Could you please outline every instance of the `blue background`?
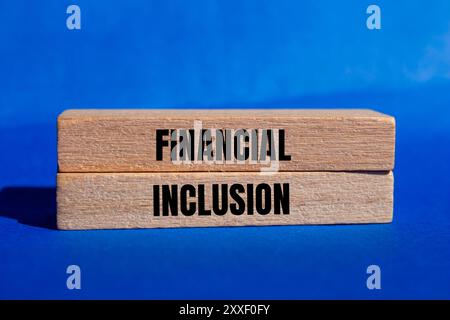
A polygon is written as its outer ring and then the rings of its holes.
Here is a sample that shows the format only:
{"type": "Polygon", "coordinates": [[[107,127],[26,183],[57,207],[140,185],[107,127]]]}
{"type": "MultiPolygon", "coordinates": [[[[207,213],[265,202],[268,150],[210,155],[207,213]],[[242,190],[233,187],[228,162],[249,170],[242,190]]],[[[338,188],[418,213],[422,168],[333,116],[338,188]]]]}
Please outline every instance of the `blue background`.
{"type": "Polygon", "coordinates": [[[339,298],[450,298],[450,169],[450,2],[445,0],[415,1],[321,1],[250,0],[140,1],[48,1],[0,0],[0,298],[252,298],[256,299],[339,298]],[[394,223],[385,225],[256,227],[63,232],[55,229],[56,117],[64,108],[101,108],[198,107],[202,108],[355,107],[373,108],[395,116],[397,121],[394,223]],[[366,29],[366,7],[373,2],[382,9],[382,30],[366,29]],[[66,290],[66,266],[78,264],[82,271],[82,290],[66,290]],[[366,269],[369,264],[378,264],[382,271],[382,290],[367,290],[366,269]],[[81,7],[82,30],[66,29],[66,7],[74,3],[81,7]]]}

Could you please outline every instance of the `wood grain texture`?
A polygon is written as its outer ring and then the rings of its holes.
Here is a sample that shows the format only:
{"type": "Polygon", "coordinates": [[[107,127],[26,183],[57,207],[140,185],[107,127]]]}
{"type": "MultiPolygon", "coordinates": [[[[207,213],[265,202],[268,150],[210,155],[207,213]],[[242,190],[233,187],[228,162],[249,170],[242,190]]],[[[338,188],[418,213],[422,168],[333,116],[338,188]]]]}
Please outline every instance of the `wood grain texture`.
{"type": "MultiPolygon", "coordinates": [[[[58,229],[68,229],[160,228],[165,227],[222,226],[273,225],[330,224],[374,223],[387,223],[392,221],[393,201],[393,172],[282,172],[268,176],[257,173],[197,173],[192,173],[59,173],[57,179],[57,215],[58,229]],[[273,210],[267,215],[253,214],[234,215],[229,212],[223,215],[200,216],[196,214],[192,216],[154,216],[153,199],[153,185],[172,184],[182,185],[187,183],[197,186],[202,184],[206,186],[206,207],[211,207],[211,184],[259,184],[290,183],[289,214],[273,214],[273,210]]],[[[231,198],[228,203],[234,203],[231,198]]]]}
{"type": "Polygon", "coordinates": [[[163,161],[156,161],[155,142],[155,130],[161,128],[174,129],[181,128],[188,129],[193,127],[195,120],[202,121],[203,128],[236,129],[286,129],[286,150],[293,160],[280,162],[280,171],[388,171],[393,169],[394,163],[395,135],[395,121],[393,117],[369,110],[303,110],[297,109],[281,110],[174,110],[67,110],[58,117],[58,164],[60,172],[172,172],[195,171],[257,171],[268,165],[254,164],[173,164],[169,157],[169,152],[165,152],[163,161]]]}

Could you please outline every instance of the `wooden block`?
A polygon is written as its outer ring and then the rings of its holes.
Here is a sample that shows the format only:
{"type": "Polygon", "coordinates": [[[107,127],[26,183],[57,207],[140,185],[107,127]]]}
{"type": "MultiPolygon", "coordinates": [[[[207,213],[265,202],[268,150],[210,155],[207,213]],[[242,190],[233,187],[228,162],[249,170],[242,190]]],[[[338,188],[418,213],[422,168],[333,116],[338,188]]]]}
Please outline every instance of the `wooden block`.
{"type": "MultiPolygon", "coordinates": [[[[58,163],[60,172],[172,172],[195,171],[258,171],[273,164],[261,163],[263,142],[257,134],[262,134],[263,129],[272,130],[274,139],[274,147],[270,150],[279,152],[271,160],[278,161],[280,171],[391,171],[394,165],[395,121],[393,117],[369,110],[307,110],[293,109],[291,110],[68,110],[60,115],[58,121],[58,163]],[[227,129],[232,130],[245,129],[244,135],[237,135],[242,151],[248,146],[250,151],[256,150],[247,160],[237,163],[231,150],[229,162],[223,165],[215,158],[208,163],[198,157],[197,147],[193,152],[190,163],[171,156],[170,129],[177,129],[176,133],[181,134],[179,129],[192,129],[201,121],[202,129],[213,129],[209,132],[223,132],[222,142],[227,137],[227,129]],[[163,156],[158,161],[158,151],[163,156]],[[158,141],[164,141],[164,145],[158,145],[158,141]],[[244,141],[247,133],[249,142],[244,141]]],[[[215,149],[216,156],[225,153],[215,149]]],[[[231,148],[232,138],[228,142],[231,148]]]]}
{"type": "Polygon", "coordinates": [[[194,173],[59,173],[57,179],[57,220],[59,229],[159,228],[166,227],[224,226],[326,224],[379,223],[391,222],[393,206],[393,172],[280,172],[269,176],[254,172],[240,173],[194,173]]]}

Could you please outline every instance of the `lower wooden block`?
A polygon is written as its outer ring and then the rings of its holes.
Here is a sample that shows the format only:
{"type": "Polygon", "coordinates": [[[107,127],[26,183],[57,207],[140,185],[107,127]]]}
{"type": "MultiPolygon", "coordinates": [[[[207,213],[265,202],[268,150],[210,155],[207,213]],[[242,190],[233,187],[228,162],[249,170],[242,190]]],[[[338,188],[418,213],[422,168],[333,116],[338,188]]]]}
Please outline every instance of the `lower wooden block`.
{"type": "Polygon", "coordinates": [[[81,229],[152,228],[173,227],[271,225],[332,224],[370,223],[387,223],[392,221],[393,201],[393,172],[366,173],[360,172],[281,172],[271,175],[262,175],[258,173],[194,173],[59,173],[57,179],[57,216],[58,228],[70,230],[81,229]]]}

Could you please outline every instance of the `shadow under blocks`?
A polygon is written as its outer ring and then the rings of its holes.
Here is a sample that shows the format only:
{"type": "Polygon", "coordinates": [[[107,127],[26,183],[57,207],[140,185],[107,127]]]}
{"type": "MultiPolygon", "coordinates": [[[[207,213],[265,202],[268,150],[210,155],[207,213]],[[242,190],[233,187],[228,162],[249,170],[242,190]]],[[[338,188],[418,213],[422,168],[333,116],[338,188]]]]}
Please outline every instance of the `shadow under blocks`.
{"type": "Polygon", "coordinates": [[[56,229],[56,188],[52,187],[6,187],[0,190],[0,216],[17,220],[20,224],[50,229],[56,229]]]}

